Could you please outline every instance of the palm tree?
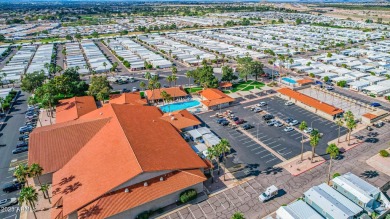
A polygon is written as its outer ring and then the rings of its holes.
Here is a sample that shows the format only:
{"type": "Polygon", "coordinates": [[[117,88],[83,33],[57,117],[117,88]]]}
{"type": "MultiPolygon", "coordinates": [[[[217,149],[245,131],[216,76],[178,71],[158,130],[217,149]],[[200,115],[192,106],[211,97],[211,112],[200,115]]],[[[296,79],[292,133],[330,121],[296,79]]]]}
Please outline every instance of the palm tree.
{"type": "Polygon", "coordinates": [[[166,100],[167,101],[170,96],[164,89],[160,94],[163,99],[163,106],[166,100]]]}
{"type": "Polygon", "coordinates": [[[38,194],[35,189],[31,186],[27,186],[27,187],[22,188],[19,195],[18,202],[21,204],[25,203],[29,205],[33,212],[35,219],[37,219],[37,217],[35,211],[35,202],[39,201],[38,200],[38,194]]]}
{"type": "Polygon", "coordinates": [[[173,80],[173,75],[170,75],[166,77],[166,81],[168,82],[170,87],[171,87],[171,84],[173,80]]]}
{"type": "Polygon", "coordinates": [[[172,67],[172,74],[176,75],[178,71],[176,67],[172,67]]]}
{"type": "Polygon", "coordinates": [[[41,186],[39,190],[42,191],[42,192],[44,196],[44,198],[47,198],[48,199],[50,204],[51,204],[51,201],[50,196],[48,192],[49,188],[50,185],[48,184],[45,184],[41,185],[41,186]]]}
{"type": "MultiPolygon", "coordinates": [[[[207,150],[207,157],[210,161],[212,164],[212,161],[215,157],[216,159],[216,151],[214,147],[208,147],[207,150]]],[[[212,184],[214,181],[214,175],[213,168],[210,168],[211,175],[212,179],[212,184]]],[[[218,167],[219,169],[219,166],[218,167]]]]}
{"type": "Polygon", "coordinates": [[[106,69],[107,63],[105,62],[103,62],[103,65],[105,69],[106,77],[107,75],[106,69]]]}
{"type": "Polygon", "coordinates": [[[29,172],[32,178],[33,177],[37,177],[37,179],[39,183],[40,187],[41,186],[43,185],[41,184],[39,176],[41,176],[43,171],[43,169],[39,164],[35,163],[33,163],[29,168],[29,172]]]}
{"type": "Polygon", "coordinates": [[[14,175],[20,183],[26,183],[28,187],[29,185],[27,179],[28,178],[30,173],[29,174],[29,169],[27,165],[25,164],[20,164],[15,168],[14,175]]]}
{"type": "MultiPolygon", "coordinates": [[[[304,144],[303,139],[304,141],[304,136],[303,131],[302,133],[302,137],[301,144],[302,142],[301,153],[301,161],[303,161],[303,154],[304,148],[304,144]]],[[[302,131],[304,130],[308,127],[306,122],[304,121],[303,120],[299,126],[299,129],[302,131]]]]}
{"type": "MultiPolygon", "coordinates": [[[[231,148],[229,141],[226,139],[221,139],[221,140],[218,145],[219,150],[223,156],[223,162],[227,161],[226,160],[226,153],[230,152],[231,148]]],[[[226,180],[225,178],[226,170],[224,172],[224,181],[226,180]]]]}
{"type": "Polygon", "coordinates": [[[150,72],[146,72],[145,74],[145,78],[148,80],[152,79],[151,78],[151,73],[150,72]]]}
{"type": "Polygon", "coordinates": [[[332,160],[338,156],[339,154],[339,149],[336,145],[336,144],[333,143],[329,145],[328,146],[326,149],[326,154],[327,152],[330,156],[330,162],[328,172],[328,184],[329,184],[331,176],[330,178],[331,171],[332,161],[332,160]]]}
{"type": "Polygon", "coordinates": [[[188,87],[192,88],[191,87],[190,84],[190,80],[192,76],[192,71],[188,71],[187,73],[186,71],[186,76],[188,79],[188,87]]]}
{"type": "Polygon", "coordinates": [[[141,81],[139,85],[142,90],[143,88],[143,91],[146,87],[146,83],[143,81],[141,81]]]}
{"type": "Polygon", "coordinates": [[[338,144],[340,142],[340,138],[341,126],[345,125],[344,124],[344,121],[342,119],[338,119],[337,121],[336,119],[336,124],[339,126],[338,131],[338,144]]]}
{"type": "Polygon", "coordinates": [[[346,126],[348,129],[348,136],[347,134],[348,140],[348,146],[350,143],[350,139],[351,133],[354,128],[356,128],[357,125],[353,114],[351,111],[347,111],[344,115],[344,117],[346,122],[346,126]]]}
{"type": "Polygon", "coordinates": [[[0,103],[2,111],[3,114],[4,112],[4,104],[3,106],[4,102],[5,102],[3,97],[0,97],[0,103]]]}
{"type": "Polygon", "coordinates": [[[310,137],[310,144],[312,148],[312,157],[311,161],[313,162],[313,161],[315,154],[315,149],[316,147],[319,143],[320,137],[321,139],[320,135],[317,130],[313,130],[313,131],[310,137]]]}
{"type": "Polygon", "coordinates": [[[176,83],[178,79],[179,78],[175,75],[177,74],[172,74],[171,77],[172,75],[172,80],[174,83],[175,88],[176,87],[176,83]]]}
{"type": "Polygon", "coordinates": [[[225,54],[220,55],[222,56],[222,66],[224,66],[225,56],[225,54]]]}

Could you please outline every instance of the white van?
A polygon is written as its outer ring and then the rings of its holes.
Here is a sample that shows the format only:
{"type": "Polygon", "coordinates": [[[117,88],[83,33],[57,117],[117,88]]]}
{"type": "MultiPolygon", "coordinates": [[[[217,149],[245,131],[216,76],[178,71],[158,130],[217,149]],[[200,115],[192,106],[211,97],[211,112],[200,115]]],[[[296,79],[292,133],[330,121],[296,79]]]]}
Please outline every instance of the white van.
{"type": "Polygon", "coordinates": [[[278,188],[276,186],[272,185],[273,186],[268,187],[263,193],[259,195],[259,198],[260,202],[264,202],[270,199],[278,194],[278,188]]]}

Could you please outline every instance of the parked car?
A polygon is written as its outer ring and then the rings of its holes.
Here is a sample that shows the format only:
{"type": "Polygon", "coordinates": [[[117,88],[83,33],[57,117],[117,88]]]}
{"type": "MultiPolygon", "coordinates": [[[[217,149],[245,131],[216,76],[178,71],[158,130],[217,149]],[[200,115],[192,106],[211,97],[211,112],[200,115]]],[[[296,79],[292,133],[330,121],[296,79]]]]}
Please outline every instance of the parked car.
{"type": "Polygon", "coordinates": [[[379,121],[373,125],[377,128],[382,128],[380,127],[384,126],[385,123],[381,121],[379,121]]]}
{"type": "Polygon", "coordinates": [[[275,127],[279,127],[283,126],[283,123],[279,121],[276,121],[274,124],[275,127]]]}
{"type": "Polygon", "coordinates": [[[370,126],[366,126],[368,127],[366,128],[368,131],[372,131],[374,129],[370,126]]]}
{"type": "Polygon", "coordinates": [[[377,102],[374,102],[370,104],[370,106],[374,107],[378,107],[382,105],[381,104],[377,102]]]}
{"type": "Polygon", "coordinates": [[[294,103],[290,101],[289,101],[285,103],[286,106],[290,106],[295,104],[294,103]]]}
{"type": "Polygon", "coordinates": [[[36,119],[37,115],[35,114],[33,115],[25,115],[25,117],[27,120],[31,120],[36,119]]]}
{"type": "Polygon", "coordinates": [[[20,142],[22,143],[18,143],[16,146],[16,148],[24,147],[28,147],[28,143],[26,142],[20,142]]]}
{"type": "Polygon", "coordinates": [[[259,107],[256,107],[256,109],[255,107],[253,111],[256,113],[258,113],[262,111],[263,110],[259,107]]]}
{"type": "Polygon", "coordinates": [[[6,199],[0,200],[0,208],[8,207],[14,205],[16,205],[18,203],[18,199],[16,198],[8,198],[10,199],[6,199]]]}
{"type": "Polygon", "coordinates": [[[255,105],[261,107],[263,106],[266,106],[268,104],[265,102],[261,102],[258,104],[255,105]]]}
{"type": "Polygon", "coordinates": [[[265,202],[270,199],[277,195],[278,193],[278,188],[276,186],[272,185],[273,186],[268,187],[264,192],[259,195],[259,198],[260,202],[265,202]]]}
{"type": "Polygon", "coordinates": [[[248,123],[246,124],[245,124],[241,127],[245,130],[247,130],[253,128],[254,126],[248,123]]]}
{"type": "Polygon", "coordinates": [[[10,182],[12,183],[8,183],[4,184],[2,188],[3,192],[9,193],[21,189],[21,185],[22,184],[18,183],[10,182]]]}
{"type": "Polygon", "coordinates": [[[1,118],[5,117],[5,113],[0,113],[0,118],[1,118]]]}
{"type": "Polygon", "coordinates": [[[136,92],[140,90],[136,87],[133,87],[132,90],[132,92],[136,92]]]}
{"type": "Polygon", "coordinates": [[[328,91],[333,90],[335,89],[331,86],[327,86],[326,88],[328,91]]]}
{"type": "Polygon", "coordinates": [[[304,128],[304,133],[311,134],[313,132],[313,128],[309,127],[305,129],[304,128]]]}
{"type": "Polygon", "coordinates": [[[270,114],[267,114],[262,117],[264,120],[269,120],[274,118],[274,116],[270,114]]]}
{"type": "Polygon", "coordinates": [[[235,117],[231,120],[236,121],[240,119],[237,117],[235,117]]]}
{"type": "Polygon", "coordinates": [[[19,131],[21,134],[25,132],[31,132],[33,128],[33,126],[27,125],[25,126],[23,126],[19,128],[19,131]]]}
{"type": "Polygon", "coordinates": [[[368,138],[364,141],[366,142],[371,143],[377,143],[379,140],[376,138],[368,138]]]}
{"type": "Polygon", "coordinates": [[[366,135],[369,137],[374,137],[378,136],[378,132],[370,132],[366,135]]]}
{"type": "Polygon", "coordinates": [[[294,130],[294,128],[290,126],[286,127],[284,129],[285,132],[289,132],[294,130]]]}
{"type": "Polygon", "coordinates": [[[222,126],[226,126],[229,125],[229,121],[226,120],[221,123],[222,126]]]}
{"type": "Polygon", "coordinates": [[[219,124],[220,124],[225,121],[228,121],[224,118],[220,118],[215,121],[219,124]]]}
{"type": "Polygon", "coordinates": [[[241,119],[237,120],[236,119],[235,124],[237,124],[237,125],[245,123],[245,120],[241,119]]]}
{"type": "Polygon", "coordinates": [[[122,93],[129,93],[131,91],[129,89],[123,88],[122,91],[122,93]]]}
{"type": "Polygon", "coordinates": [[[288,123],[292,122],[294,119],[290,117],[284,120],[286,121],[284,122],[288,123]]]}
{"type": "Polygon", "coordinates": [[[17,154],[22,153],[28,151],[28,147],[20,147],[18,148],[17,148],[13,150],[12,151],[13,154],[17,154]]]}
{"type": "Polygon", "coordinates": [[[276,121],[277,120],[271,119],[273,120],[269,120],[266,124],[269,126],[271,126],[275,125],[276,121]]]}
{"type": "Polygon", "coordinates": [[[29,138],[29,135],[28,134],[24,134],[24,135],[19,136],[19,141],[23,141],[28,138],[29,138]]]}
{"type": "Polygon", "coordinates": [[[294,126],[300,123],[299,122],[298,120],[294,120],[289,123],[290,126],[294,126]]]}

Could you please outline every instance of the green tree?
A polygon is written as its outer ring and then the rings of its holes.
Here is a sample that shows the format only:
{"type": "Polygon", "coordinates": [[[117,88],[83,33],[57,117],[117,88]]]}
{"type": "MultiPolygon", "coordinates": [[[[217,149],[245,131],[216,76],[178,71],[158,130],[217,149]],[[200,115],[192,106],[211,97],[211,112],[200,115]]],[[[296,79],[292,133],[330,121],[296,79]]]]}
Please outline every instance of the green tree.
{"type": "Polygon", "coordinates": [[[109,83],[109,82],[105,76],[93,76],[91,79],[91,81],[88,90],[88,95],[94,96],[97,100],[102,101],[103,101],[106,99],[108,99],[110,92],[112,88],[109,83]]]}
{"type": "Polygon", "coordinates": [[[39,177],[42,175],[43,169],[39,164],[35,163],[31,164],[28,171],[30,176],[33,177],[37,177],[37,179],[39,183],[40,186],[42,186],[41,182],[39,177]]]}
{"type": "Polygon", "coordinates": [[[82,37],[83,38],[81,34],[80,33],[76,33],[74,37],[79,41],[81,41],[82,37]]]}
{"type": "Polygon", "coordinates": [[[324,79],[325,82],[328,82],[330,78],[327,76],[325,76],[324,79]]]}
{"type": "Polygon", "coordinates": [[[175,75],[179,72],[178,71],[176,67],[174,67],[176,66],[172,67],[172,74],[175,75]]]}
{"type": "Polygon", "coordinates": [[[44,196],[44,198],[47,198],[48,199],[50,204],[51,204],[50,194],[48,193],[49,189],[50,184],[49,186],[49,184],[45,184],[41,185],[41,186],[39,190],[42,191],[42,192],[44,196]]]}
{"type": "MultiPolygon", "coordinates": [[[[210,161],[211,162],[215,159],[217,159],[218,163],[218,172],[219,170],[219,163],[218,154],[217,150],[213,147],[208,147],[207,150],[207,157],[210,161]]],[[[212,184],[214,181],[214,172],[213,168],[210,168],[210,172],[212,177],[212,184]]]]}
{"type": "Polygon", "coordinates": [[[190,84],[191,80],[191,79],[193,76],[193,71],[189,70],[191,71],[187,71],[186,74],[187,79],[188,77],[188,87],[192,87],[190,85],[191,83],[190,84]]]}
{"type": "Polygon", "coordinates": [[[96,31],[95,31],[90,35],[94,38],[98,38],[99,37],[99,33],[96,31]]]}
{"type": "Polygon", "coordinates": [[[35,71],[34,73],[28,74],[23,75],[21,83],[21,89],[26,92],[31,93],[33,93],[35,89],[41,86],[42,86],[43,83],[46,77],[44,73],[42,72],[35,71]]]}
{"type": "Polygon", "coordinates": [[[0,34],[0,42],[4,42],[5,40],[5,36],[2,34],[0,34]]]}
{"type": "MultiPolygon", "coordinates": [[[[228,140],[223,138],[218,144],[217,147],[218,153],[223,156],[223,163],[227,162],[226,161],[226,153],[230,152],[231,148],[230,144],[228,140]]],[[[224,174],[224,182],[226,179],[226,169],[225,167],[224,174]]]]}
{"type": "Polygon", "coordinates": [[[171,95],[169,94],[164,90],[163,90],[160,95],[161,95],[161,96],[163,99],[163,106],[165,102],[170,102],[172,99],[171,95]]]}
{"type": "Polygon", "coordinates": [[[252,74],[253,77],[254,75],[256,82],[258,78],[258,76],[262,76],[260,75],[264,74],[264,68],[263,70],[264,65],[259,61],[252,61],[250,65],[251,70],[252,74]]]}
{"type": "Polygon", "coordinates": [[[315,155],[315,148],[318,146],[319,142],[320,138],[321,140],[320,132],[319,134],[318,130],[313,130],[313,131],[310,136],[310,144],[312,148],[312,159],[312,163],[315,155]]]}
{"type": "Polygon", "coordinates": [[[331,58],[332,57],[332,53],[328,52],[327,55],[328,58],[331,58]]]}
{"type": "Polygon", "coordinates": [[[338,144],[340,141],[340,136],[341,128],[344,124],[344,121],[341,119],[337,119],[336,121],[336,125],[337,124],[339,128],[338,129],[338,144]]]}
{"type": "Polygon", "coordinates": [[[337,84],[337,86],[341,87],[345,87],[347,83],[346,81],[342,80],[343,81],[339,81],[335,84],[337,84]]]}
{"type": "Polygon", "coordinates": [[[300,25],[302,23],[302,19],[298,18],[297,18],[295,22],[297,24],[295,25],[300,25]]]}
{"type": "Polygon", "coordinates": [[[245,219],[244,215],[240,212],[236,212],[232,215],[231,219],[245,219]]]}
{"type": "Polygon", "coordinates": [[[228,66],[223,66],[222,69],[222,76],[221,81],[226,81],[230,82],[237,79],[237,77],[234,73],[232,68],[228,66]]]}
{"type": "Polygon", "coordinates": [[[66,35],[65,39],[71,41],[73,39],[71,35],[66,35]]]}
{"type": "Polygon", "coordinates": [[[205,88],[217,88],[219,84],[218,81],[213,72],[213,67],[209,65],[204,65],[201,67],[199,67],[192,71],[193,73],[192,75],[194,79],[194,83],[197,84],[198,84],[205,88]]]}
{"type": "Polygon", "coordinates": [[[328,146],[326,149],[326,154],[327,152],[330,156],[330,160],[328,172],[328,184],[330,183],[331,177],[331,172],[332,160],[336,158],[340,154],[339,149],[336,145],[336,144],[333,143],[329,145],[328,146]]]}
{"type": "Polygon", "coordinates": [[[141,81],[139,86],[141,86],[139,87],[143,90],[145,90],[146,86],[146,83],[143,81],[141,81]]]}
{"type": "Polygon", "coordinates": [[[4,107],[5,99],[2,97],[0,97],[0,104],[2,111],[3,114],[5,112],[4,107]]]}
{"type": "Polygon", "coordinates": [[[238,58],[237,61],[238,64],[237,69],[241,78],[245,78],[246,82],[248,78],[248,76],[252,74],[252,65],[253,59],[250,57],[241,57],[243,58],[238,58]]]}
{"type": "Polygon", "coordinates": [[[24,204],[24,203],[28,204],[31,209],[32,209],[35,219],[37,219],[36,213],[35,210],[35,204],[38,200],[38,194],[35,189],[31,186],[27,186],[27,187],[22,188],[19,195],[18,201],[20,204],[24,204]]]}
{"type": "MultiPolygon", "coordinates": [[[[304,140],[304,136],[303,132],[302,132],[301,147],[301,161],[303,161],[304,143],[303,140],[304,140]]],[[[308,127],[306,122],[304,121],[302,121],[299,126],[299,129],[302,131],[304,130],[308,127]]]]}
{"type": "Polygon", "coordinates": [[[19,164],[15,169],[13,174],[20,183],[26,183],[28,187],[28,184],[29,186],[27,179],[28,178],[30,173],[29,172],[29,167],[25,164],[19,164]]]}

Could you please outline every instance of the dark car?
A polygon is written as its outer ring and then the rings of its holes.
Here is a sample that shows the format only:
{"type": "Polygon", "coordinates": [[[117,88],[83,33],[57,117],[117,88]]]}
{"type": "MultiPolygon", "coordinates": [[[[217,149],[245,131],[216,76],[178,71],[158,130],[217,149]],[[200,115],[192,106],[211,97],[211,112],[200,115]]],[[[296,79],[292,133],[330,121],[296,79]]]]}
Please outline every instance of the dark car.
{"type": "Polygon", "coordinates": [[[364,141],[366,142],[371,143],[377,143],[379,140],[376,138],[368,138],[364,141]]]}
{"type": "Polygon", "coordinates": [[[21,148],[17,148],[13,150],[12,151],[13,154],[17,154],[22,153],[28,151],[28,147],[19,147],[21,148]]]}
{"type": "Polygon", "coordinates": [[[235,120],[235,124],[237,124],[237,125],[245,123],[245,120],[241,119],[240,119],[236,121],[235,120]]]}
{"type": "Polygon", "coordinates": [[[0,118],[1,118],[5,117],[5,113],[0,113],[0,118]]]}
{"type": "Polygon", "coordinates": [[[288,123],[292,122],[294,119],[290,117],[284,120],[286,121],[284,122],[288,123]]]}
{"type": "Polygon", "coordinates": [[[221,123],[222,126],[226,126],[229,125],[229,121],[226,120],[221,123]]]}
{"type": "Polygon", "coordinates": [[[366,135],[370,137],[374,137],[378,136],[378,132],[370,132],[366,135]]]}
{"type": "Polygon", "coordinates": [[[228,121],[224,118],[220,118],[215,121],[219,124],[220,124],[225,121],[228,121]]]}
{"type": "Polygon", "coordinates": [[[21,189],[21,184],[19,183],[15,183],[11,182],[13,183],[8,183],[4,184],[2,188],[3,192],[9,193],[21,189]]]}
{"type": "Polygon", "coordinates": [[[20,142],[22,143],[18,143],[16,146],[16,148],[27,147],[28,147],[28,143],[26,142],[20,142]]]}
{"type": "Polygon", "coordinates": [[[253,128],[254,126],[250,124],[245,124],[241,127],[245,130],[247,130],[253,128]]]}
{"type": "Polygon", "coordinates": [[[380,127],[384,126],[384,122],[379,122],[373,125],[377,128],[382,128],[380,127]]]}
{"type": "Polygon", "coordinates": [[[369,105],[373,107],[377,107],[381,106],[381,104],[376,102],[374,102],[369,105]]]}
{"type": "Polygon", "coordinates": [[[370,126],[366,126],[368,127],[366,128],[368,131],[372,131],[374,129],[370,126]]]}
{"type": "Polygon", "coordinates": [[[30,137],[28,136],[30,135],[27,134],[19,136],[19,141],[23,141],[28,138],[30,137]]]}
{"type": "Polygon", "coordinates": [[[123,88],[122,91],[122,93],[129,93],[131,91],[129,89],[123,88]]]}
{"type": "Polygon", "coordinates": [[[236,121],[240,120],[239,119],[238,117],[235,117],[231,120],[236,121]]]}
{"type": "Polygon", "coordinates": [[[270,114],[267,114],[263,116],[264,121],[265,120],[269,120],[274,118],[274,116],[270,114]]]}

